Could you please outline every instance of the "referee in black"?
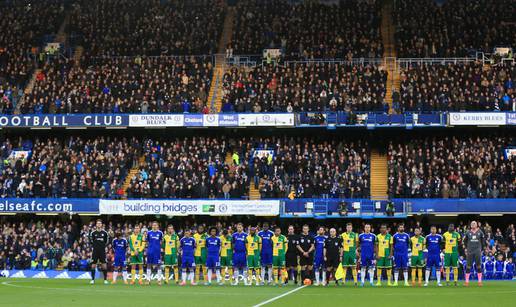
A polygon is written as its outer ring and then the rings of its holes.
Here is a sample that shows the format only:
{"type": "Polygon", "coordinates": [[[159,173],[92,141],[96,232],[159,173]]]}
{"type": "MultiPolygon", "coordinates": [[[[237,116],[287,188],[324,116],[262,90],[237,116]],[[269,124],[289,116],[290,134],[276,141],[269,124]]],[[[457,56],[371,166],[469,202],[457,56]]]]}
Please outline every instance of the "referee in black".
{"type": "Polygon", "coordinates": [[[335,284],[338,285],[338,281],[335,277],[335,271],[338,267],[340,262],[342,251],[342,238],[337,236],[336,229],[331,227],[329,237],[325,239],[324,258],[327,270],[327,281],[326,285],[328,285],[332,277],[335,278],[335,284]]]}
{"type": "Polygon", "coordinates": [[[300,259],[299,263],[301,267],[301,280],[303,281],[307,278],[312,280],[312,274],[314,259],[314,253],[315,247],[314,245],[315,241],[313,237],[309,233],[309,226],[305,224],[302,228],[302,233],[299,237],[297,244],[297,249],[299,253],[300,259]]]}
{"type": "Polygon", "coordinates": [[[91,278],[90,284],[94,284],[95,280],[95,274],[98,262],[100,263],[104,278],[104,284],[108,284],[107,278],[106,255],[106,248],[109,242],[109,237],[108,233],[104,230],[102,221],[99,218],[96,222],[95,228],[90,232],[89,237],[89,241],[92,247],[91,272],[91,278]]]}
{"type": "MultiPolygon", "coordinates": [[[[293,278],[294,284],[297,284],[297,275],[298,259],[297,248],[298,236],[299,235],[295,234],[294,226],[290,225],[288,228],[287,238],[288,242],[288,246],[286,254],[286,266],[288,270],[289,274],[289,278],[293,278]]],[[[288,280],[285,282],[288,283],[288,280]]]]}

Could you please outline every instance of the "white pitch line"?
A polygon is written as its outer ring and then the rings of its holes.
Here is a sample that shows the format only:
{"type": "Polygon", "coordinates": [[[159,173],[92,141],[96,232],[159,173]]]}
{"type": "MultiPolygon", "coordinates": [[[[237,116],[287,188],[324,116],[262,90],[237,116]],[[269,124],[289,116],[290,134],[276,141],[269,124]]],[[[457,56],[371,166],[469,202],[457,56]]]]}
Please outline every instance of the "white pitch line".
{"type": "Polygon", "coordinates": [[[277,300],[281,298],[291,294],[304,288],[308,286],[306,285],[304,285],[302,286],[289,291],[277,296],[265,301],[255,305],[252,307],[259,307],[267,304],[277,300]]]}

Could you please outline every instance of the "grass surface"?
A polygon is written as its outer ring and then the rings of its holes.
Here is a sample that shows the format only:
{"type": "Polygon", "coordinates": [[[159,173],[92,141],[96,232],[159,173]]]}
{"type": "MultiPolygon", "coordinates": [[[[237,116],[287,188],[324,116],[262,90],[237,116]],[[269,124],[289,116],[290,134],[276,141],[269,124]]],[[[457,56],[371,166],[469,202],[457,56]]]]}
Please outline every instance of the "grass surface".
{"type": "MultiPolygon", "coordinates": [[[[99,281],[94,285],[89,285],[87,280],[25,279],[0,279],[0,306],[36,306],[40,307],[51,306],[154,306],[226,306],[254,306],[296,289],[294,286],[279,287],[267,286],[258,287],[232,286],[189,286],[183,287],[172,285],[131,286],[120,283],[116,285],[104,285],[99,281]]],[[[305,287],[266,304],[266,306],[312,306],[316,307],[351,306],[409,306],[413,307],[436,306],[516,306],[516,283],[509,281],[487,281],[481,289],[474,282],[469,288],[461,287],[446,287],[438,288],[433,285],[425,288],[386,287],[388,286],[356,288],[350,284],[339,287],[305,287]]]]}

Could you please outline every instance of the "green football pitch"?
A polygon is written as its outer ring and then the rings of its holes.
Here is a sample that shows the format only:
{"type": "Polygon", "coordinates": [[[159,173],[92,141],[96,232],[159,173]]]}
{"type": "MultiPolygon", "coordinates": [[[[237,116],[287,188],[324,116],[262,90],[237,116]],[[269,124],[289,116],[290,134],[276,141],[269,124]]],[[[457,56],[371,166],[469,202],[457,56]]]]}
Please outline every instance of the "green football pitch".
{"type": "Polygon", "coordinates": [[[340,306],[408,306],[412,307],[437,306],[515,306],[516,290],[516,283],[509,281],[487,281],[481,289],[474,282],[468,288],[461,286],[439,288],[433,285],[427,288],[419,287],[374,287],[356,288],[352,285],[320,287],[311,286],[307,287],[288,286],[284,287],[264,286],[201,286],[153,285],[147,286],[116,284],[118,285],[104,285],[99,281],[94,285],[88,284],[88,280],[20,279],[0,279],[0,306],[36,306],[40,307],[51,306],[153,306],[183,306],[187,307],[196,306],[306,306],[323,307],[340,306]]]}

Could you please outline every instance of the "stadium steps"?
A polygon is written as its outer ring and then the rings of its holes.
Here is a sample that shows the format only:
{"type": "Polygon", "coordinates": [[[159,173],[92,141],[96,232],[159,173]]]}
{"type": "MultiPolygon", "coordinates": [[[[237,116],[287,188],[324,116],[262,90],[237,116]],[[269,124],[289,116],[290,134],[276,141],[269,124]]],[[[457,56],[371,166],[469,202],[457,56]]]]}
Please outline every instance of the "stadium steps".
{"type": "Polygon", "coordinates": [[[23,92],[22,96],[18,102],[15,107],[14,114],[20,114],[20,109],[23,104],[24,104],[25,100],[27,94],[31,93],[36,83],[36,79],[38,74],[43,70],[40,69],[36,69],[33,73],[23,92]]]}
{"type": "Polygon", "coordinates": [[[208,99],[208,103],[210,104],[212,113],[218,113],[221,111],[223,94],[222,93],[223,84],[222,80],[226,69],[226,60],[225,56],[226,50],[226,46],[231,42],[235,15],[235,9],[232,7],[226,7],[226,15],[224,21],[223,30],[218,45],[218,53],[215,58],[215,68],[213,72],[212,80],[208,99]]]}
{"type": "Polygon", "coordinates": [[[397,56],[395,44],[395,36],[394,38],[395,28],[392,16],[393,12],[392,1],[386,1],[382,7],[381,34],[382,40],[384,47],[384,69],[386,69],[388,73],[386,88],[386,95],[385,99],[389,106],[389,113],[393,113],[392,105],[393,101],[392,96],[393,91],[399,91],[400,83],[399,68],[398,70],[396,59],[397,56]]]}
{"type": "Polygon", "coordinates": [[[61,24],[59,29],[57,33],[55,38],[55,42],[64,45],[66,44],[67,38],[66,28],[70,20],[71,13],[69,12],[68,12],[65,17],[62,24],[61,24]]]}
{"type": "Polygon", "coordinates": [[[84,53],[84,48],[81,46],[77,46],[75,49],[73,56],[74,61],[76,66],[80,65],[83,53],[84,53]]]}
{"type": "Polygon", "coordinates": [[[258,187],[258,189],[255,188],[254,183],[255,182],[251,182],[250,184],[249,191],[249,199],[252,200],[260,200],[261,198],[260,192],[258,187]]]}
{"type": "Polygon", "coordinates": [[[378,200],[383,200],[388,199],[388,166],[387,155],[381,155],[377,150],[373,150],[370,157],[371,165],[370,174],[371,178],[370,187],[371,195],[371,199],[378,200]]]}
{"type": "Polygon", "coordinates": [[[126,177],[122,186],[123,192],[124,190],[124,194],[123,198],[127,200],[127,190],[130,186],[131,184],[132,178],[136,177],[139,171],[140,166],[144,165],[145,163],[145,156],[141,156],[139,159],[138,165],[135,166],[131,168],[126,177]]]}

